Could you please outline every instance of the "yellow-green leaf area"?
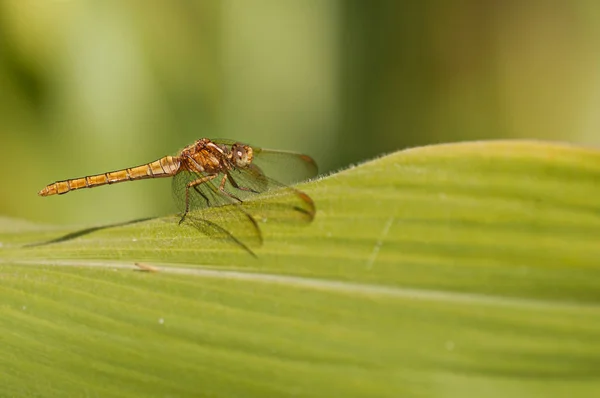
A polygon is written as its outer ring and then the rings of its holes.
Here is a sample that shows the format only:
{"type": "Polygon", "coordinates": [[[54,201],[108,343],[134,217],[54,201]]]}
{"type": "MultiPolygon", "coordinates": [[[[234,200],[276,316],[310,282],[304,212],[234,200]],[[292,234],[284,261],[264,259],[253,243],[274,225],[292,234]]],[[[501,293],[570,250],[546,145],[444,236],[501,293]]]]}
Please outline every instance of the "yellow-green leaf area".
{"type": "Polygon", "coordinates": [[[397,152],[299,186],[316,201],[317,217],[309,225],[260,220],[265,242],[252,256],[234,244],[209,239],[192,228],[178,225],[176,215],[115,226],[91,226],[84,228],[42,226],[10,219],[0,219],[0,383],[6,396],[347,396],[351,397],[444,396],[596,396],[600,388],[600,308],[598,302],[600,287],[600,150],[551,143],[520,141],[499,141],[430,146],[397,152]],[[137,262],[157,268],[158,272],[135,272],[137,262]]]}

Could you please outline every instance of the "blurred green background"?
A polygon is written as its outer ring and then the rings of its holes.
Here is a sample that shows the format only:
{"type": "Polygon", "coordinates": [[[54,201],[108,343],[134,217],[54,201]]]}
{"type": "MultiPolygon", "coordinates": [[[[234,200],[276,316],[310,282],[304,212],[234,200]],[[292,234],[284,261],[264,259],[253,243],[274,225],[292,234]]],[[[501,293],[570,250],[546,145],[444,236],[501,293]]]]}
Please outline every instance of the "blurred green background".
{"type": "Polygon", "coordinates": [[[174,213],[169,180],[146,181],[82,191],[59,197],[39,198],[36,192],[53,181],[134,166],[174,152],[201,137],[227,137],[264,147],[292,150],[313,155],[323,173],[405,147],[449,141],[497,138],[540,138],[596,145],[600,144],[600,3],[596,1],[514,1],[286,0],[212,0],[128,1],[9,0],[0,2],[0,152],[3,164],[0,188],[0,214],[41,222],[78,224],[103,223],[174,213]]]}

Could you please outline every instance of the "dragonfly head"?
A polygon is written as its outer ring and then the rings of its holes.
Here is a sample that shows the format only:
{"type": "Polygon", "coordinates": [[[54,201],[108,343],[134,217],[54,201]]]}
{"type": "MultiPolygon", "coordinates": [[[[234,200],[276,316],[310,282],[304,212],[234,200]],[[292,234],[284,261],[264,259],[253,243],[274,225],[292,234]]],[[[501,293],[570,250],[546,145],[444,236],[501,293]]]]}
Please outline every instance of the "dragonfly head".
{"type": "Polygon", "coordinates": [[[234,164],[238,167],[245,167],[252,163],[253,157],[253,151],[250,146],[239,143],[234,143],[231,148],[231,158],[234,164]]]}

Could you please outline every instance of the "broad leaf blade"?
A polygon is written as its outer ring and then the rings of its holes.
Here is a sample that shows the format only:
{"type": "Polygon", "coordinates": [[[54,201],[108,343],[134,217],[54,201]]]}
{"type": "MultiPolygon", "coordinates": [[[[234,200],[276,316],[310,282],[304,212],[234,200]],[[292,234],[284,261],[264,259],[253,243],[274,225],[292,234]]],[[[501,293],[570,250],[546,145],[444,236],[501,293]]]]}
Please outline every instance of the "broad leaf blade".
{"type": "Polygon", "coordinates": [[[600,283],[600,152],[589,149],[533,142],[492,142],[435,146],[399,152],[299,187],[315,200],[318,215],[310,225],[268,222],[262,224],[265,242],[253,258],[237,247],[205,238],[192,228],[179,227],[175,216],[114,227],[85,229],[41,227],[10,220],[0,221],[0,289],[1,307],[0,383],[7,395],[190,396],[507,396],[595,396],[600,388],[600,307],[598,303],[600,283]],[[133,272],[135,262],[146,262],[160,269],[155,273],[133,272]],[[26,247],[22,245],[62,238],[61,242],[26,247]]]}

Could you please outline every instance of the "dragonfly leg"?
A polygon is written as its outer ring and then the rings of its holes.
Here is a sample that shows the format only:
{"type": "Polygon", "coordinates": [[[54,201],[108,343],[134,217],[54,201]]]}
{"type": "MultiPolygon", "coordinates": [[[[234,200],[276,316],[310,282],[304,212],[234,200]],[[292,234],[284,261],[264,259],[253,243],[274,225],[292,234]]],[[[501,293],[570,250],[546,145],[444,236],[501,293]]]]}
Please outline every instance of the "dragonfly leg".
{"type": "MultiPolygon", "coordinates": [[[[225,173],[223,177],[219,186],[219,191],[229,197],[241,203],[242,203],[242,200],[225,190],[225,185],[228,178],[229,173],[225,173]]],[[[231,178],[228,180],[233,181],[231,178]]]]}
{"type": "Polygon", "coordinates": [[[183,215],[179,222],[180,225],[185,219],[189,210],[189,192],[190,188],[194,188],[206,199],[208,204],[208,199],[197,190],[196,187],[201,184],[211,180],[215,178],[217,174],[208,175],[190,182],[186,186],[185,206],[185,210],[183,215]]]}
{"type": "Polygon", "coordinates": [[[219,188],[220,191],[224,191],[225,184],[227,180],[228,175],[226,174],[225,173],[221,181],[219,188]]]}
{"type": "Polygon", "coordinates": [[[247,187],[243,187],[237,184],[237,182],[227,173],[224,178],[224,181],[229,175],[229,180],[233,187],[234,187],[237,189],[244,191],[248,191],[254,193],[259,194],[260,192],[253,189],[247,187]]]}

